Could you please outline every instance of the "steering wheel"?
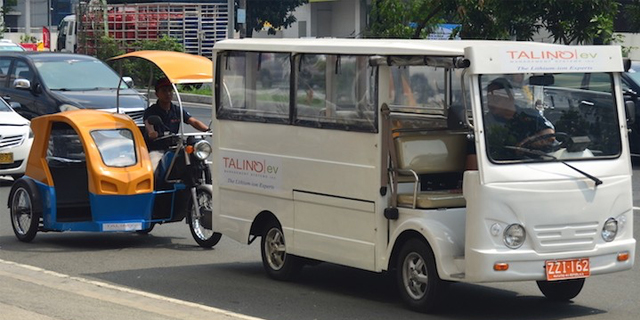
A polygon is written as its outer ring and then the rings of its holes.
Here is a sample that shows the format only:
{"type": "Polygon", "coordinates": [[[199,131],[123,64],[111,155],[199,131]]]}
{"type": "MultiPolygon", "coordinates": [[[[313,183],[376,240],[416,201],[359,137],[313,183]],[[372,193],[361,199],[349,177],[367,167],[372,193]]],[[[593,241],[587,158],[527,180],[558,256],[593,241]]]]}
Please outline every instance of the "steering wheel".
{"type": "Polygon", "coordinates": [[[563,132],[556,132],[554,133],[550,133],[541,135],[527,141],[521,144],[520,147],[527,149],[542,149],[546,147],[550,147],[554,151],[558,150],[565,147],[568,143],[569,139],[569,135],[563,132]],[[536,146],[536,143],[547,140],[551,140],[549,139],[554,138],[554,143],[545,144],[544,146],[536,146]]]}

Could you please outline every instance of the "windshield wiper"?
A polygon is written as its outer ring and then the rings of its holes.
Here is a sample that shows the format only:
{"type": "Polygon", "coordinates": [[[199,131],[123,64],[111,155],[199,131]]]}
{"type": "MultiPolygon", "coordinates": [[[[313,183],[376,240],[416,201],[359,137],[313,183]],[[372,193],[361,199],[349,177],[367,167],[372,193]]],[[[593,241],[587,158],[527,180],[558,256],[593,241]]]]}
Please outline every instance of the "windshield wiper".
{"type": "Polygon", "coordinates": [[[594,181],[596,187],[604,182],[600,179],[581,170],[571,165],[563,160],[561,160],[556,157],[539,150],[530,149],[521,147],[513,146],[504,146],[504,148],[523,152],[543,157],[547,157],[559,162],[580,173],[586,177],[594,181]]]}

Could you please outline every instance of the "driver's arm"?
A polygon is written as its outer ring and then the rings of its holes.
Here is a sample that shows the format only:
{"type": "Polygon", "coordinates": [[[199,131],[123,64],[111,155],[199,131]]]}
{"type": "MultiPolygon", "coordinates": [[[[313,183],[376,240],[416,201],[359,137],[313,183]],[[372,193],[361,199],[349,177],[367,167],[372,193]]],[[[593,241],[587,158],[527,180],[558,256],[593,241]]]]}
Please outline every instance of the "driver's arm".
{"type": "Polygon", "coordinates": [[[548,145],[552,143],[555,139],[555,130],[551,128],[546,128],[539,131],[535,134],[526,138],[520,142],[517,146],[523,146],[530,142],[530,147],[543,147],[548,145]],[[542,139],[540,138],[548,134],[548,138],[542,139]]]}
{"type": "Polygon", "coordinates": [[[144,121],[146,132],[147,130],[147,136],[151,139],[156,139],[158,136],[158,132],[156,132],[154,126],[148,122],[149,121],[145,119],[144,121]]]}
{"type": "Polygon", "coordinates": [[[209,130],[209,129],[205,124],[194,117],[190,117],[187,121],[191,126],[198,130],[202,132],[205,132],[209,130]]]}

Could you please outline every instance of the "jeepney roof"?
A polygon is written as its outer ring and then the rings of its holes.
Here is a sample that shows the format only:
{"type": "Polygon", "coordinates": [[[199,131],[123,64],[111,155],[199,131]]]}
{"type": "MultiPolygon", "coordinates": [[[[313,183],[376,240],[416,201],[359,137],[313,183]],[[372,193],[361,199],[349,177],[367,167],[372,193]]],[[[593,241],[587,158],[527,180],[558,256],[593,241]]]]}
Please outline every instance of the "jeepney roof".
{"type": "Polygon", "coordinates": [[[213,48],[215,52],[230,50],[264,52],[281,52],[323,54],[402,56],[462,57],[470,60],[470,72],[475,74],[486,73],[556,72],[623,72],[623,66],[620,46],[605,45],[597,46],[576,46],[526,41],[476,40],[435,40],[413,39],[335,39],[327,38],[311,39],[257,39],[250,38],[246,39],[229,39],[216,42],[213,48]]]}
{"type": "Polygon", "coordinates": [[[205,57],[186,53],[169,51],[153,50],[142,50],[133,52],[110,58],[108,60],[113,61],[128,58],[140,58],[151,62],[160,68],[170,81],[175,84],[194,83],[209,83],[213,81],[213,62],[205,57]]]}
{"type": "Polygon", "coordinates": [[[216,42],[213,49],[217,51],[230,50],[259,51],[281,52],[343,54],[384,55],[414,55],[457,56],[463,56],[465,48],[476,46],[492,46],[501,47],[507,45],[543,47],[567,47],[562,45],[536,42],[489,40],[434,40],[412,39],[355,39],[335,38],[267,39],[261,39],[247,38],[245,39],[228,39],[216,42]]]}

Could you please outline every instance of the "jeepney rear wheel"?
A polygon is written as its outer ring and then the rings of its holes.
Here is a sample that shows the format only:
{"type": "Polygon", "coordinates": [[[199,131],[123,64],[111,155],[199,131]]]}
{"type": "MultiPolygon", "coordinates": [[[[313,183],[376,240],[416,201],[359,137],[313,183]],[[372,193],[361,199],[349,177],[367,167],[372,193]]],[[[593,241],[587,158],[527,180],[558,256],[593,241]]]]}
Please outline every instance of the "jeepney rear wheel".
{"type": "Polygon", "coordinates": [[[34,199],[38,199],[37,195],[34,196],[28,183],[23,180],[17,180],[12,188],[10,196],[10,212],[12,225],[14,233],[19,240],[25,242],[31,242],[35,237],[38,230],[41,214],[36,210],[37,206],[33,203],[34,199]]]}
{"type": "Polygon", "coordinates": [[[546,298],[556,301],[568,301],[576,297],[581,291],[585,282],[584,277],[579,279],[575,279],[554,281],[537,281],[537,284],[540,290],[546,298]]]}
{"type": "Polygon", "coordinates": [[[286,281],[294,279],[300,272],[304,264],[301,258],[291,255],[286,252],[286,248],[285,237],[279,224],[272,222],[265,228],[261,238],[261,253],[263,266],[268,276],[276,280],[286,281]]]}
{"type": "Polygon", "coordinates": [[[402,246],[397,260],[396,271],[397,284],[402,298],[409,308],[415,311],[422,312],[434,312],[443,300],[448,283],[440,279],[437,273],[434,255],[432,250],[428,244],[422,240],[413,238],[409,240],[402,246]]]}

